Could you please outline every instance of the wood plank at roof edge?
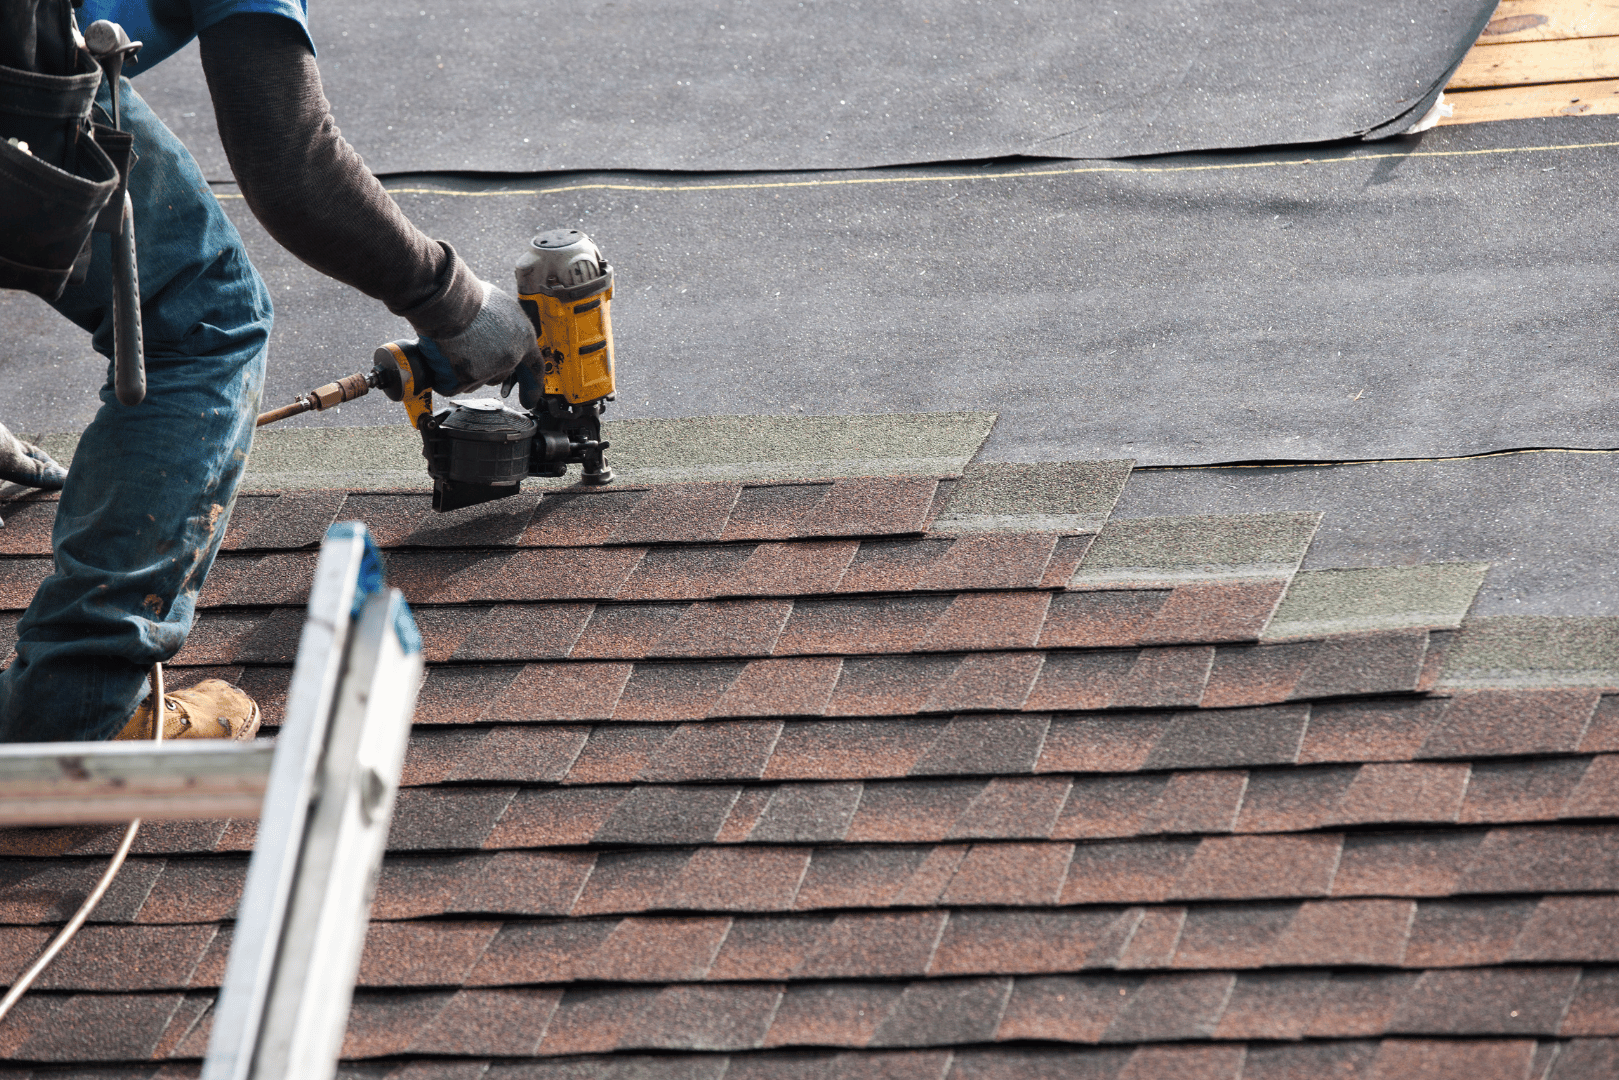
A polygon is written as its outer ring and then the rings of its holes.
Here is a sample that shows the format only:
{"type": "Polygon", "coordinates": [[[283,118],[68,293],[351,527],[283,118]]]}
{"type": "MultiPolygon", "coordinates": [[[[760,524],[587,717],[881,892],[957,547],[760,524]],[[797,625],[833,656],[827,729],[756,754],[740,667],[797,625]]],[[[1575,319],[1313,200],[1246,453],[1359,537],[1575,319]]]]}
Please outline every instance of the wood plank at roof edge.
{"type": "Polygon", "coordinates": [[[1468,53],[1449,84],[1449,89],[1460,90],[1601,79],[1619,77],[1619,37],[1558,41],[1534,41],[1503,45],[1475,45],[1468,53]]]}
{"type": "Polygon", "coordinates": [[[1619,115],[1619,79],[1467,91],[1446,94],[1445,100],[1454,107],[1454,115],[1440,120],[1441,125],[1559,116],[1596,115],[1619,115]]]}
{"type": "Polygon", "coordinates": [[[1503,0],[1477,43],[1483,45],[1520,42],[1588,38],[1619,35],[1619,0],[1503,0]]]}

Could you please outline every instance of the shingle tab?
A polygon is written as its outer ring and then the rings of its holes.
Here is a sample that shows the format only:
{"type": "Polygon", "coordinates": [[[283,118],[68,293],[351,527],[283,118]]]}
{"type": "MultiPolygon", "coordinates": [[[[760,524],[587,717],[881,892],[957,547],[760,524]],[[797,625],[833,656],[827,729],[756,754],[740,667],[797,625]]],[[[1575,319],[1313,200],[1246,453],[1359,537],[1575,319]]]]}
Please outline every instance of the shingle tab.
{"type": "Polygon", "coordinates": [[[964,657],[949,678],[942,683],[921,707],[922,712],[1005,711],[1018,709],[1023,706],[1044,663],[1044,655],[1039,653],[974,653],[964,657]]]}
{"type": "Polygon", "coordinates": [[[1050,720],[1048,716],[1037,714],[1006,714],[990,716],[965,716],[954,718],[910,771],[917,776],[983,773],[1016,775],[1032,772],[1039,758],[1050,720]]]}
{"type": "Polygon", "coordinates": [[[915,591],[945,560],[956,542],[948,538],[927,537],[860,541],[836,586],[836,591],[846,593],[880,593],[915,591]]]}
{"type": "Polygon", "coordinates": [[[389,850],[412,850],[479,849],[513,798],[517,789],[507,788],[437,788],[400,790],[396,801],[388,841],[389,850]]]}
{"type": "Polygon", "coordinates": [[[6,1056],[26,1062],[85,1062],[150,1060],[170,1022],[185,1000],[181,993],[158,994],[114,994],[30,995],[20,1000],[8,1018],[9,1036],[6,1056]]]}
{"type": "Polygon", "coordinates": [[[1463,765],[1369,764],[1358,769],[1354,780],[1327,820],[1327,824],[1358,824],[1372,822],[1429,822],[1444,823],[1466,818],[1462,810],[1463,795],[1474,793],[1478,774],[1476,769],[1463,765]]]}
{"type": "Polygon", "coordinates": [[[1578,748],[1600,697],[1595,691],[1466,691],[1455,696],[1441,719],[1431,728],[1417,756],[1427,758],[1459,757],[1474,754],[1499,755],[1572,752],[1578,748]]]}
{"type": "Polygon", "coordinates": [[[793,977],[805,979],[864,978],[921,975],[927,971],[948,914],[941,911],[847,914],[838,916],[822,933],[794,970],[793,977]]]}
{"type": "Polygon", "coordinates": [[[1228,1039],[1299,1040],[1313,1017],[1320,994],[1324,991],[1328,976],[1320,972],[1296,972],[1292,973],[1268,973],[1239,976],[1214,1033],[1214,1037],[1228,1039]]]}
{"type": "Polygon", "coordinates": [[[1332,833],[1300,836],[1232,837],[1207,837],[1200,842],[1196,852],[1176,882],[1173,895],[1183,899],[1260,898],[1329,895],[1337,868],[1343,837],[1332,833]]]}
{"type": "Polygon", "coordinates": [[[1197,852],[1199,841],[1191,839],[1157,841],[1080,844],[1075,847],[1060,902],[1064,904],[1085,903],[1154,903],[1168,899],[1185,869],[1197,852]]]}
{"type": "Polygon", "coordinates": [[[904,653],[917,649],[952,602],[949,596],[921,596],[917,597],[804,600],[796,603],[775,647],[776,655],[797,655],[870,653],[904,653]]]}
{"type": "Polygon", "coordinates": [[[722,539],[729,541],[742,540],[782,540],[794,535],[801,520],[824,500],[831,486],[826,483],[745,485],[730,512],[722,539]]]}
{"type": "Polygon", "coordinates": [[[1276,950],[1277,943],[1299,914],[1297,904],[1257,904],[1239,905],[1199,905],[1188,909],[1174,951],[1172,967],[1198,969],[1240,969],[1262,967],[1276,950]]]}
{"type": "Polygon", "coordinates": [[[924,651],[945,651],[1032,648],[1040,635],[1050,594],[1045,592],[1015,592],[985,592],[956,594],[946,609],[938,616],[917,648],[924,651]]]}
{"type": "Polygon", "coordinates": [[[563,995],[559,990],[460,990],[450,999],[430,1022],[421,1028],[409,1045],[409,1050],[418,1053],[466,1056],[526,1056],[534,1053],[563,995]]]}
{"type": "Polygon", "coordinates": [[[1534,1053],[1535,1042],[1527,1039],[1456,1042],[1452,1040],[1388,1039],[1381,1044],[1375,1062],[1375,1075],[1393,1077],[1457,1076],[1485,1080],[1516,1080],[1526,1074],[1534,1053]]]}
{"type": "Polygon", "coordinates": [[[1565,758],[1524,762],[1475,764],[1469,771],[1466,801],[1457,818],[1464,823],[1485,822],[1552,820],[1564,814],[1565,808],[1586,773],[1589,761],[1582,758],[1565,758]]]}
{"type": "Polygon", "coordinates": [[[621,595],[627,578],[634,577],[647,551],[637,547],[613,548],[585,548],[543,548],[504,553],[470,567],[472,578],[465,583],[465,599],[476,601],[597,600],[642,598],[621,595]]]}
{"type": "Polygon", "coordinates": [[[643,768],[637,779],[648,781],[688,781],[718,779],[757,779],[762,773],[781,731],[781,721],[682,724],[668,739],[661,742],[654,756],[643,768]]]}
{"type": "MultiPolygon", "coordinates": [[[[541,662],[527,665],[515,676],[507,675],[510,684],[490,702],[482,715],[466,718],[524,722],[545,721],[573,721],[611,718],[634,667],[627,663],[606,663],[590,664],[541,662]]],[[[429,686],[436,677],[436,673],[429,676],[429,686]]],[[[464,677],[456,673],[447,673],[453,678],[464,677]]],[[[475,692],[483,690],[482,686],[471,689],[475,692]]],[[[456,692],[457,699],[466,695],[456,692]]],[[[501,669],[502,675],[512,669],[501,669]]]]}
{"type": "Polygon", "coordinates": [[[1058,902],[1073,853],[1073,845],[1060,843],[973,844],[957,868],[941,899],[950,905],[1048,905],[1058,902]]]}
{"type": "Polygon", "coordinates": [[[902,783],[866,782],[860,795],[859,808],[850,825],[846,838],[853,842],[926,842],[943,840],[956,821],[964,815],[987,786],[984,780],[945,780],[941,781],[910,781],[902,783]]]}
{"type": "Polygon", "coordinates": [[[663,634],[646,655],[658,657],[684,657],[695,658],[769,655],[773,648],[793,608],[792,601],[771,599],[695,601],[682,615],[678,623],[663,634]]]}
{"type": "Polygon", "coordinates": [[[878,1028],[889,1015],[906,988],[901,983],[831,983],[789,987],[784,995],[765,1041],[766,1046],[864,1047],[870,1044],[878,1028]]]}
{"type": "Polygon", "coordinates": [[[517,793],[483,844],[490,849],[580,845],[590,843],[617,809],[632,794],[627,787],[604,788],[523,790],[517,793]]]}
{"type": "Polygon", "coordinates": [[[1619,618],[1564,618],[1525,616],[1492,616],[1466,620],[1448,653],[1438,685],[1439,690],[1484,689],[1578,688],[1619,689],[1619,618]]]}
{"type": "Polygon", "coordinates": [[[953,674],[961,661],[955,656],[897,656],[891,657],[844,659],[838,683],[826,708],[827,716],[873,716],[914,714],[922,709],[937,689],[953,674]]]}
{"type": "Polygon", "coordinates": [[[553,492],[546,492],[517,543],[522,547],[570,547],[593,546],[607,543],[621,524],[628,521],[644,497],[644,490],[606,489],[553,492]]]}
{"type": "Polygon", "coordinates": [[[783,784],[772,791],[757,821],[746,835],[746,839],[756,842],[799,843],[832,842],[849,838],[851,824],[862,801],[862,785],[858,783],[825,783],[821,784],[783,784]]]}
{"type": "MultiPolygon", "coordinates": [[[[54,495],[23,500],[8,500],[3,513],[4,527],[0,531],[0,555],[51,556],[51,538],[59,497],[54,495]]],[[[258,508],[256,503],[272,501],[276,496],[244,496],[238,499],[232,518],[232,527],[237,526],[239,522],[245,526],[258,508]]],[[[227,532],[227,540],[231,539],[231,533],[227,532]]]]}
{"type": "Polygon", "coordinates": [[[491,940],[502,927],[497,922],[421,923],[383,923],[374,923],[367,934],[356,986],[387,987],[436,985],[459,985],[466,981],[491,940]]]}
{"type": "Polygon", "coordinates": [[[872,1036],[869,1046],[927,1046],[990,1041],[994,1036],[1012,989],[1011,979],[981,979],[977,980],[944,980],[910,983],[872,1036]]]}
{"type": "Polygon", "coordinates": [[[1213,1034],[1235,985],[1235,976],[1223,973],[1148,976],[1137,991],[1127,997],[1124,1005],[1109,1025],[1101,1039],[1110,1042],[1136,1042],[1207,1038],[1213,1034]]]}
{"type": "Polygon", "coordinates": [[[739,788],[726,786],[696,788],[642,786],[631,789],[628,797],[616,805],[593,838],[602,843],[645,844],[667,843],[686,844],[713,842],[739,793],[739,788]]]}
{"type": "MultiPolygon", "coordinates": [[[[1117,908],[1071,910],[953,911],[944,927],[928,970],[933,975],[1063,972],[1098,966],[1092,959],[1114,929],[1121,916],[1117,908]]],[[[1019,995],[1030,980],[1019,979],[1019,995]]],[[[1007,1037],[1004,1025],[1000,1037],[1007,1037]]]]}
{"type": "Polygon", "coordinates": [[[827,779],[901,777],[906,775],[946,727],[947,721],[940,719],[812,721],[785,725],[765,772],[766,779],[827,779]]]}
{"type": "Polygon", "coordinates": [[[1292,577],[1287,594],[1264,632],[1267,639],[1301,638],[1380,630],[1458,628],[1484,579],[1490,564],[1457,562],[1407,566],[1303,571],[1292,577]]]}
{"type": "Polygon", "coordinates": [[[1142,767],[1148,769],[1205,768],[1237,765],[1290,764],[1296,760],[1309,712],[1308,708],[1295,706],[1278,708],[1256,708],[1175,713],[1168,728],[1160,737],[1142,767]]]}
{"type": "Polygon", "coordinates": [[[636,664],[616,703],[613,714],[615,720],[663,722],[697,720],[707,717],[743,670],[743,663],[642,663],[636,664]]]}
{"type": "Polygon", "coordinates": [[[926,527],[938,481],[926,478],[874,478],[838,479],[818,504],[796,522],[794,535],[801,538],[873,535],[922,532],[926,527]]]}
{"type": "Polygon", "coordinates": [[[733,595],[796,596],[830,593],[836,588],[859,544],[853,539],[787,543],[760,543],[730,580],[729,590],[733,595]]]}
{"type": "Polygon", "coordinates": [[[798,658],[761,659],[750,661],[717,702],[710,714],[715,717],[738,716],[816,716],[823,712],[841,673],[842,659],[837,657],[808,657],[798,658]]]}
{"type": "Polygon", "coordinates": [[[1048,732],[1036,770],[1040,772],[1130,772],[1142,768],[1156,743],[1171,722],[1167,716],[1148,714],[1124,714],[1117,718],[1054,718],[1048,732]]]}
{"type": "Polygon", "coordinates": [[[593,605],[556,603],[535,605],[496,605],[481,612],[481,618],[466,630],[461,642],[449,658],[468,661],[553,659],[567,656],[592,618],[593,605]]]}
{"type": "Polygon", "coordinates": [[[978,535],[957,537],[914,586],[923,590],[957,591],[1002,589],[1040,589],[1059,537],[1045,533],[1024,533],[1011,535],[978,535]]]}
{"type": "Polygon", "coordinates": [[[1528,1035],[1557,1033],[1579,982],[1579,968],[1519,968],[1424,972],[1413,985],[1388,1031],[1392,1034],[1465,1035],[1528,1035]]]}
{"type": "Polygon", "coordinates": [[[1182,582],[1288,578],[1298,567],[1321,519],[1319,513],[1294,513],[1112,520],[1102,529],[1068,587],[1093,588],[1125,583],[1134,587],[1168,587],[1182,582]]]}
{"type": "Polygon", "coordinates": [[[719,484],[671,484],[649,488],[622,519],[606,542],[612,544],[695,542],[719,539],[723,534],[731,509],[740,494],[740,485],[719,484]]]}
{"type": "Polygon", "coordinates": [[[1049,610],[1038,643],[1043,648],[1099,648],[1136,646],[1143,642],[1159,612],[1171,595],[1170,590],[1117,589],[1060,593],[1052,597],[1049,610]]]}
{"type": "Polygon", "coordinates": [[[1301,904],[1284,931],[1273,944],[1265,958],[1266,965],[1324,967],[1413,965],[1408,954],[1413,918],[1419,907],[1409,900],[1365,899],[1361,900],[1312,901],[1301,904]]]}
{"type": "Polygon", "coordinates": [[[934,531],[967,534],[989,531],[1093,533],[1102,527],[1113,508],[1134,463],[1129,461],[1093,462],[969,463],[934,526],[934,531]]]}
{"type": "Polygon", "coordinates": [[[1334,896],[1399,896],[1408,897],[1447,896],[1460,890],[1461,880],[1487,837],[1481,830],[1405,834],[1351,834],[1346,836],[1333,889],[1334,896]]]}
{"type": "Polygon", "coordinates": [[[1401,761],[1413,759],[1424,743],[1430,730],[1450,704],[1446,699],[1386,699],[1354,702],[1336,702],[1312,705],[1310,722],[1300,749],[1299,763],[1355,761],[1401,761]]]}
{"type": "MultiPolygon", "coordinates": [[[[792,905],[798,910],[831,908],[891,906],[917,874],[927,869],[933,849],[923,846],[820,848],[815,850],[792,905]]],[[[957,849],[958,857],[965,853],[963,846],[957,849]]]]}
{"type": "Polygon", "coordinates": [[[1405,965],[1416,968],[1478,966],[1503,963],[1511,953],[1514,942],[1535,910],[1536,901],[1529,899],[1462,899],[1420,905],[1413,920],[1405,965]]]}
{"type": "Polygon", "coordinates": [[[964,812],[951,825],[944,839],[1015,839],[1048,837],[1067,800],[1072,781],[1066,777],[998,777],[984,786],[964,812]]]}
{"type": "MultiPolygon", "coordinates": [[[[632,562],[630,571],[619,575],[615,588],[606,595],[625,601],[706,599],[732,593],[732,581],[754,552],[749,545],[733,545],[652,547],[632,562]]],[[[601,551],[609,556],[616,554],[620,563],[638,549],[582,549],[588,552],[601,551]]]]}
{"type": "Polygon", "coordinates": [[[1002,1040],[1022,1039],[1093,1043],[1101,1041],[1113,1020],[1129,1002],[1131,995],[1140,992],[1144,979],[1098,975],[1018,979],[997,1033],[1002,1040]]]}

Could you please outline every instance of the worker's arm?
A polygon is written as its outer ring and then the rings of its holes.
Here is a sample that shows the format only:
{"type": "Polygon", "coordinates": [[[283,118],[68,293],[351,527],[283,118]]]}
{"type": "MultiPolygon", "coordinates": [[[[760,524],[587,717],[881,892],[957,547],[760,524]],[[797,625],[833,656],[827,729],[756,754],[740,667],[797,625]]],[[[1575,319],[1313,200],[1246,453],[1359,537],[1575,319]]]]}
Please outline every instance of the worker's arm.
{"type": "Polygon", "coordinates": [[[478,279],[448,245],[432,240],[411,223],[341,135],[330,114],[314,58],[301,28],[290,19],[270,14],[238,14],[200,32],[201,54],[224,149],[247,204],[272,236],[302,261],[382,302],[438,345],[451,361],[457,385],[436,387],[444,391],[465,390],[501,379],[536,348],[533,330],[513,296],[478,279]]]}

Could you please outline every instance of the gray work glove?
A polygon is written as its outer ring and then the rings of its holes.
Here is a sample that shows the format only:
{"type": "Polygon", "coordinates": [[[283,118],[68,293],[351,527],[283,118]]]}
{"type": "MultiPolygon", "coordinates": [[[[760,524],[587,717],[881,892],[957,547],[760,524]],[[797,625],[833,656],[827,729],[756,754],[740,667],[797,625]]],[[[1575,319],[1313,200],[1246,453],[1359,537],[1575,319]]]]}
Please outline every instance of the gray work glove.
{"type": "Polygon", "coordinates": [[[490,283],[479,281],[484,293],[483,304],[467,328],[456,335],[433,339],[421,336],[422,351],[434,372],[433,389],[443,394],[459,394],[504,381],[524,362],[538,369],[541,361],[535,330],[516,298],[490,283]]]}
{"type": "Polygon", "coordinates": [[[0,479],[28,487],[55,490],[63,488],[67,475],[67,470],[51,458],[49,454],[39,447],[19,439],[0,424],[0,479]]]}

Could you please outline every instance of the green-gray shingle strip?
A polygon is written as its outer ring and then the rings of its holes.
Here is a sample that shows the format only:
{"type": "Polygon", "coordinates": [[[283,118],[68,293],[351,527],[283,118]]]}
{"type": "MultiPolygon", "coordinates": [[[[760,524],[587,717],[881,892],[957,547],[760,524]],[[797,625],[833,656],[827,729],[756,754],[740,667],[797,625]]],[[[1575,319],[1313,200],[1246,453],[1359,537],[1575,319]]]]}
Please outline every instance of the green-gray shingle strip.
{"type": "Polygon", "coordinates": [[[970,463],[930,531],[949,534],[1001,531],[1031,532],[1094,533],[1103,527],[1129,476],[1134,462],[1125,460],[1100,462],[970,463]]]}
{"type": "Polygon", "coordinates": [[[1447,653],[1438,686],[1440,690],[1483,688],[1547,688],[1570,687],[1619,688],[1619,617],[1493,616],[1466,620],[1447,653]]]}
{"type": "Polygon", "coordinates": [[[1281,513],[1112,520],[1105,525],[1068,585],[1070,589],[1137,587],[1166,587],[1191,582],[1291,577],[1298,568],[1322,518],[1317,512],[1285,512],[1281,513]]]}
{"type": "MultiPolygon", "coordinates": [[[[606,420],[603,430],[611,446],[607,456],[621,484],[721,481],[763,481],[866,476],[959,476],[987,437],[996,417],[991,412],[941,412],[906,414],[790,417],[786,416],[730,416],[661,420],[606,420]]],[[[345,488],[425,490],[430,487],[417,432],[401,424],[386,427],[268,428],[258,432],[243,483],[246,490],[345,488]]],[[[58,460],[69,461],[79,438],[73,434],[37,438],[58,460]]],[[[528,479],[527,485],[552,486],[577,483],[577,470],[562,480],[528,479]]]]}
{"type": "Polygon", "coordinates": [[[1315,570],[1296,573],[1262,637],[1266,640],[1309,638],[1346,633],[1414,628],[1451,629],[1459,627],[1482,583],[1489,563],[1457,562],[1410,566],[1315,570]]]}

